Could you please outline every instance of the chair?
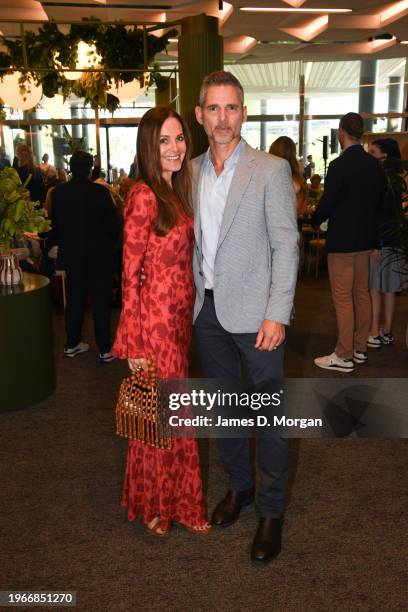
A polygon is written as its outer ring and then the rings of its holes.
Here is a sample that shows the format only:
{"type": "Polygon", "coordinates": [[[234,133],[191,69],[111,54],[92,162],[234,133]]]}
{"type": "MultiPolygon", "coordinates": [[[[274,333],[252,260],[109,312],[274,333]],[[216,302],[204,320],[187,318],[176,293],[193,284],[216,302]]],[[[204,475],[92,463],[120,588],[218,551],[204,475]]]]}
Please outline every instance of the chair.
{"type": "Polygon", "coordinates": [[[302,224],[299,235],[299,264],[298,271],[299,275],[305,268],[307,263],[306,251],[307,245],[309,241],[314,234],[314,230],[310,224],[306,223],[307,224],[302,224]]]}
{"type": "Polygon", "coordinates": [[[55,246],[50,249],[47,256],[55,262],[55,269],[53,275],[55,277],[61,279],[61,283],[63,303],[64,311],[66,307],[66,274],[65,270],[58,268],[58,246],[55,246]]]}
{"type": "Polygon", "coordinates": [[[313,238],[309,240],[308,244],[307,263],[307,272],[310,273],[312,257],[314,253],[315,259],[315,278],[318,278],[320,262],[325,251],[326,239],[320,237],[320,231],[318,230],[313,238]]]}

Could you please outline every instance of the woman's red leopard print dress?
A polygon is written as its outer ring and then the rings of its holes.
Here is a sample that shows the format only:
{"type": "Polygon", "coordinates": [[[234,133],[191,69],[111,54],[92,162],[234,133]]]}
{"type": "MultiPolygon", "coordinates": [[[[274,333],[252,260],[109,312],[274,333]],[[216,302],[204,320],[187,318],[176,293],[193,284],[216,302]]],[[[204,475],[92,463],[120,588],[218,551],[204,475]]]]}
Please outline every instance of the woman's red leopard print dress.
{"type": "MultiPolygon", "coordinates": [[[[122,359],[144,357],[154,357],[157,365],[158,376],[164,378],[188,378],[188,358],[192,332],[192,317],[195,292],[192,268],[192,252],[194,241],[193,221],[180,210],[178,224],[164,236],[157,236],[154,230],[157,217],[157,201],[151,189],[145,183],[138,183],[129,192],[124,211],[123,302],[121,315],[112,352],[122,359]],[[140,273],[142,265],[145,271],[146,279],[140,287],[140,273]]],[[[159,515],[163,529],[168,529],[172,520],[190,526],[195,526],[206,522],[198,451],[196,439],[174,439],[171,450],[155,449],[137,441],[129,441],[126,471],[121,504],[128,508],[128,519],[133,520],[140,516],[146,524],[159,515]]]]}

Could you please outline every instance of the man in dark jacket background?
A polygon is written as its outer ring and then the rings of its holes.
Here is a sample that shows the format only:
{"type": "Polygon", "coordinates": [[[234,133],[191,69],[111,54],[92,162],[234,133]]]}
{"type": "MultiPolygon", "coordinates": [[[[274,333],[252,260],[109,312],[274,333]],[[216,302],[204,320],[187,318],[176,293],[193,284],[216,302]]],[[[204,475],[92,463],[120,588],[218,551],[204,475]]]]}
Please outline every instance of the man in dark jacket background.
{"type": "Polygon", "coordinates": [[[369,335],[371,319],[371,304],[368,286],[369,264],[369,257],[372,250],[379,248],[379,221],[380,211],[385,192],[385,177],[379,164],[372,156],[365,152],[360,143],[364,130],[362,117],[356,113],[348,113],[340,119],[338,137],[343,153],[329,165],[324,187],[324,194],[311,220],[312,226],[318,226],[328,218],[326,245],[330,283],[337,321],[338,337],[335,350],[332,354],[315,359],[315,364],[321,368],[348,373],[354,371],[355,363],[360,364],[367,362],[367,339],[369,335]]]}
{"type": "Polygon", "coordinates": [[[114,359],[110,352],[111,347],[110,324],[110,308],[112,296],[112,285],[114,269],[115,246],[119,236],[119,219],[109,192],[104,186],[91,182],[90,175],[93,163],[92,155],[82,151],[75,151],[70,160],[72,179],[67,183],[56,186],[52,193],[51,206],[51,216],[52,226],[49,246],[58,245],[59,249],[58,254],[59,266],[66,272],[67,282],[67,301],[65,315],[66,333],[67,339],[64,351],[65,356],[72,357],[89,350],[89,344],[81,341],[81,335],[86,296],[91,295],[95,336],[101,362],[108,362],[114,359]]]}

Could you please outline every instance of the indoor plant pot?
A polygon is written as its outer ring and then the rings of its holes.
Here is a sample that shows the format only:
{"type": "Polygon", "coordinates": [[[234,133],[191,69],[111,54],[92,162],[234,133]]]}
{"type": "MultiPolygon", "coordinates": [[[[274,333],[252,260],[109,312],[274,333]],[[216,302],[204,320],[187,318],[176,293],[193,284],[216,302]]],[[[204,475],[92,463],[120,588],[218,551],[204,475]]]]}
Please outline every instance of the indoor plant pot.
{"type": "Polygon", "coordinates": [[[12,247],[14,242],[23,238],[25,232],[47,232],[50,228],[50,223],[47,219],[47,213],[45,209],[41,208],[38,202],[31,202],[26,185],[30,180],[31,174],[23,186],[16,170],[8,167],[0,171],[0,285],[13,286],[22,282],[23,276],[18,261],[17,252],[12,247]]]}

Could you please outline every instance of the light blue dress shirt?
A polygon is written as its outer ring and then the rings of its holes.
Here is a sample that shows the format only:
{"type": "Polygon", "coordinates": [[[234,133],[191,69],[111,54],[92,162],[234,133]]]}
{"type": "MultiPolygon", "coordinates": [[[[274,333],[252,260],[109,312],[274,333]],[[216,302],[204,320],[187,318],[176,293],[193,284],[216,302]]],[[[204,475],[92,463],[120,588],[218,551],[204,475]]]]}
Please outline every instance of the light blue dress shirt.
{"type": "Polygon", "coordinates": [[[199,206],[202,235],[203,270],[205,281],[205,288],[209,289],[213,289],[214,283],[214,272],[216,252],[225,208],[231,183],[238,159],[245,142],[242,138],[230,156],[224,163],[224,168],[221,174],[217,177],[211,158],[210,149],[208,149],[204,161],[200,184],[199,197],[199,206]]]}

